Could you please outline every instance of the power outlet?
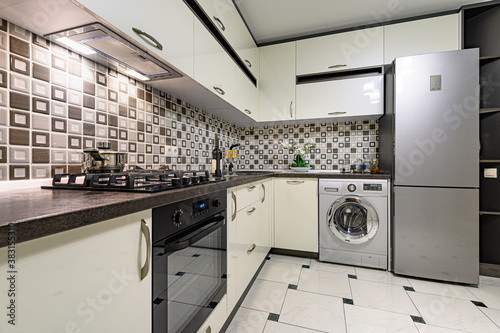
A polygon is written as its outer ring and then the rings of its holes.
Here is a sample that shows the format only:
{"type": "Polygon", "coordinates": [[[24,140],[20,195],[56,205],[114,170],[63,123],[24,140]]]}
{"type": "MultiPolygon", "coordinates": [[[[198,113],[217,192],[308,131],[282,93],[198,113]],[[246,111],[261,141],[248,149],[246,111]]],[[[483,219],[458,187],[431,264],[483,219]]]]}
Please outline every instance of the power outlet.
{"type": "Polygon", "coordinates": [[[178,148],[173,146],[166,146],[165,149],[165,156],[170,157],[177,157],[178,155],[178,148]]]}

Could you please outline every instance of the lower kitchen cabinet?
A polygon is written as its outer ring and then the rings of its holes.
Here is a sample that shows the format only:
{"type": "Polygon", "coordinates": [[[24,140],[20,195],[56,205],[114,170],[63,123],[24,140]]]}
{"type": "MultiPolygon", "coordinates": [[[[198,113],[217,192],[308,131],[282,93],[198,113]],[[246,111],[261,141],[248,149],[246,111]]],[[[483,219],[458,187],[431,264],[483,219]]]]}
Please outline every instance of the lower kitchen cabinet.
{"type": "Polygon", "coordinates": [[[275,248],[311,252],[318,252],[318,183],[317,179],[303,178],[275,178],[274,198],[275,248]]]}
{"type": "MultiPolygon", "coordinates": [[[[79,332],[105,333],[114,332],[146,333],[151,332],[151,311],[152,273],[146,264],[151,256],[150,240],[151,226],[151,210],[140,212],[18,244],[16,248],[15,268],[7,268],[7,247],[0,249],[0,271],[5,272],[16,270],[15,293],[10,299],[15,299],[16,312],[15,325],[7,325],[4,317],[2,332],[16,333],[35,332],[52,332],[56,333],[79,332]],[[147,275],[141,279],[141,272],[147,275]]],[[[3,277],[0,281],[1,290],[6,291],[13,286],[3,277]]]]}
{"type": "Polygon", "coordinates": [[[266,181],[258,182],[244,185],[234,188],[228,190],[228,262],[227,308],[228,315],[231,312],[270,250],[271,245],[270,232],[271,228],[272,198],[272,179],[266,181]]]}
{"type": "Polygon", "coordinates": [[[227,318],[227,296],[224,296],[210,315],[205,322],[197,332],[198,333],[216,333],[220,331],[225,322],[227,318]]]}

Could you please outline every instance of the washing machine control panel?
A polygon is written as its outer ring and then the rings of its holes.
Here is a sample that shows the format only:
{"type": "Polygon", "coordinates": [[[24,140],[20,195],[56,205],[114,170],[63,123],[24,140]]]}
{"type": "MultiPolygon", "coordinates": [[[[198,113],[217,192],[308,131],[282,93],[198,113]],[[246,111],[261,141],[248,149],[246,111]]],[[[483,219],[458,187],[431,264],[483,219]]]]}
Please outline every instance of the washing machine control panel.
{"type": "Polygon", "coordinates": [[[353,184],[349,184],[347,187],[348,191],[352,192],[356,191],[356,185],[353,184]]]}
{"type": "Polygon", "coordinates": [[[382,190],[382,184],[363,184],[363,190],[366,191],[374,191],[381,192],[382,190]]]}

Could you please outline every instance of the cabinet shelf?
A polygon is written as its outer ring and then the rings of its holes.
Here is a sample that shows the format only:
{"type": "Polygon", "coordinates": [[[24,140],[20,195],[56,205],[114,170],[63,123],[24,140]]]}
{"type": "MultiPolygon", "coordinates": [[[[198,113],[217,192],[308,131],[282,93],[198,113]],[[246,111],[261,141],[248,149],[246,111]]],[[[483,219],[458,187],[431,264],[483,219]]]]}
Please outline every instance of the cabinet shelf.
{"type": "Polygon", "coordinates": [[[484,114],[496,112],[500,111],[500,107],[496,108],[481,108],[479,111],[480,114],[484,114]]]}
{"type": "Polygon", "coordinates": [[[480,211],[479,214],[482,215],[499,215],[500,217],[500,212],[490,211],[480,211]]]}

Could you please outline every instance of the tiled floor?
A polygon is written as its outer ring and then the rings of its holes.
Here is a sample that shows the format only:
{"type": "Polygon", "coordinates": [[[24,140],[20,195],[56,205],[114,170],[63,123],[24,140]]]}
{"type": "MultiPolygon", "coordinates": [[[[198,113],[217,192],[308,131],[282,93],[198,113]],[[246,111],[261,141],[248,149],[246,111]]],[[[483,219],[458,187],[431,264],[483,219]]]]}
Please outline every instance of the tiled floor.
{"type": "Polygon", "coordinates": [[[479,288],[399,277],[385,271],[325,263],[321,263],[315,260],[271,254],[226,332],[231,333],[316,333],[320,332],[351,333],[454,333],[467,332],[476,333],[500,333],[500,278],[481,277],[479,288]]]}

